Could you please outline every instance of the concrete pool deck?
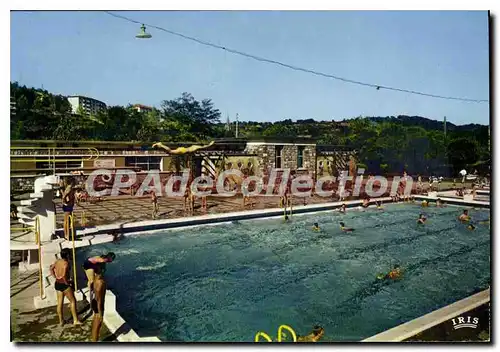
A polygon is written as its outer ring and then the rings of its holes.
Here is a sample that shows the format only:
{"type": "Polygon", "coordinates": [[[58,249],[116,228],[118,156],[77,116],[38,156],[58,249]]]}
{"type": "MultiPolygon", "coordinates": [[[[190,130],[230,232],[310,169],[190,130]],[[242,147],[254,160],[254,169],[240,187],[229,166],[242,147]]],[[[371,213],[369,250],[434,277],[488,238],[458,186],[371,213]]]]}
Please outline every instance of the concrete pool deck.
{"type": "MultiPolygon", "coordinates": [[[[87,302],[82,301],[78,302],[77,309],[83,326],[73,327],[69,321],[70,317],[69,306],[66,299],[63,312],[67,324],[62,328],[58,326],[58,319],[55,307],[40,309],[33,308],[33,297],[39,294],[38,274],[37,270],[20,273],[16,268],[11,267],[10,290],[10,315],[11,341],[16,343],[31,342],[90,342],[91,332],[91,319],[89,306],[87,302]]],[[[106,342],[111,342],[116,341],[116,337],[109,330],[104,323],[100,335],[100,340],[106,342]]]]}

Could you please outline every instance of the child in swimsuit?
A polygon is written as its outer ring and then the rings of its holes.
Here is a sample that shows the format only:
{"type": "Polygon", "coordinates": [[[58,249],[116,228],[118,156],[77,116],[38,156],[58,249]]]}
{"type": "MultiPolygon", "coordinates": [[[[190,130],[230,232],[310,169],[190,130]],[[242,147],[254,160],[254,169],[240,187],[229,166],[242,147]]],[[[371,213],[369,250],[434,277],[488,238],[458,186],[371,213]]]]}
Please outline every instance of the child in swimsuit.
{"type": "Polygon", "coordinates": [[[158,207],[158,199],[155,192],[153,191],[151,194],[151,199],[153,207],[152,218],[155,219],[158,213],[159,208],[158,207]]]}
{"type": "Polygon", "coordinates": [[[65,248],[60,252],[61,259],[58,259],[55,263],[50,266],[50,271],[56,279],[55,285],[54,286],[57,293],[57,311],[60,326],[62,326],[64,322],[63,315],[63,310],[64,298],[67,297],[70,302],[71,313],[73,318],[73,325],[80,325],[81,323],[78,318],[76,310],[76,300],[74,295],[73,284],[69,279],[70,265],[69,263],[71,259],[71,249],[65,248]]]}

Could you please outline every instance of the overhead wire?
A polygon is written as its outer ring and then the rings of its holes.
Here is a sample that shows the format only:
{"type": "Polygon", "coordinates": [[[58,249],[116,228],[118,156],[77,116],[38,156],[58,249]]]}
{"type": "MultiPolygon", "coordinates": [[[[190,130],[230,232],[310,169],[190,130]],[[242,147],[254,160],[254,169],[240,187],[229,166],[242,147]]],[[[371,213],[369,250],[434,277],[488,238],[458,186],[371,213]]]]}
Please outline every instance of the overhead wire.
{"type": "Polygon", "coordinates": [[[149,27],[192,41],[196,42],[203,45],[223,50],[227,52],[253,59],[257,61],[264,62],[307,73],[337,80],[348,83],[374,88],[378,90],[382,89],[429,97],[441,99],[463,101],[467,102],[484,103],[490,101],[486,99],[476,99],[439,95],[412,90],[370,83],[363,82],[342,77],[313,70],[292,65],[278,61],[262,57],[247,53],[209,42],[174,31],[158,26],[144,22],[135,20],[109,11],[103,11],[109,15],[136,24],[143,24],[149,27]]]}

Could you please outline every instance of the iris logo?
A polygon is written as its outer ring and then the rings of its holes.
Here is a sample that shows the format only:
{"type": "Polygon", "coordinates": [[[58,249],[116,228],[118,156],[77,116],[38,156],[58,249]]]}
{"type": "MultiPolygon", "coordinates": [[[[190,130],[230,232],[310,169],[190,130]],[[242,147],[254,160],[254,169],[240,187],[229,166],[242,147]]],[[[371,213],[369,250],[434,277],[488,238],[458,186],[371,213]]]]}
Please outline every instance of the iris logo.
{"type": "Polygon", "coordinates": [[[456,329],[465,328],[477,328],[477,324],[479,323],[479,318],[475,317],[468,316],[466,317],[462,317],[454,318],[452,319],[453,327],[456,331],[456,329]]]}

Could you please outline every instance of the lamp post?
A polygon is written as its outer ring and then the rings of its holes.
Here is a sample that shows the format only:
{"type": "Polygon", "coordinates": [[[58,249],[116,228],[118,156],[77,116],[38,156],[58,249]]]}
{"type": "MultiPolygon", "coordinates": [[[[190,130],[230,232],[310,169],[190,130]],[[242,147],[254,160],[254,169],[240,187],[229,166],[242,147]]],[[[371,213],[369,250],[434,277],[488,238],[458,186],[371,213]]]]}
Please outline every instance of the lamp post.
{"type": "Polygon", "coordinates": [[[144,24],[142,24],[139,34],[136,35],[136,38],[143,39],[148,39],[152,37],[152,35],[146,32],[146,28],[144,24]]]}
{"type": "Polygon", "coordinates": [[[235,137],[238,138],[239,134],[239,115],[237,112],[236,117],[236,124],[235,137]]]}

